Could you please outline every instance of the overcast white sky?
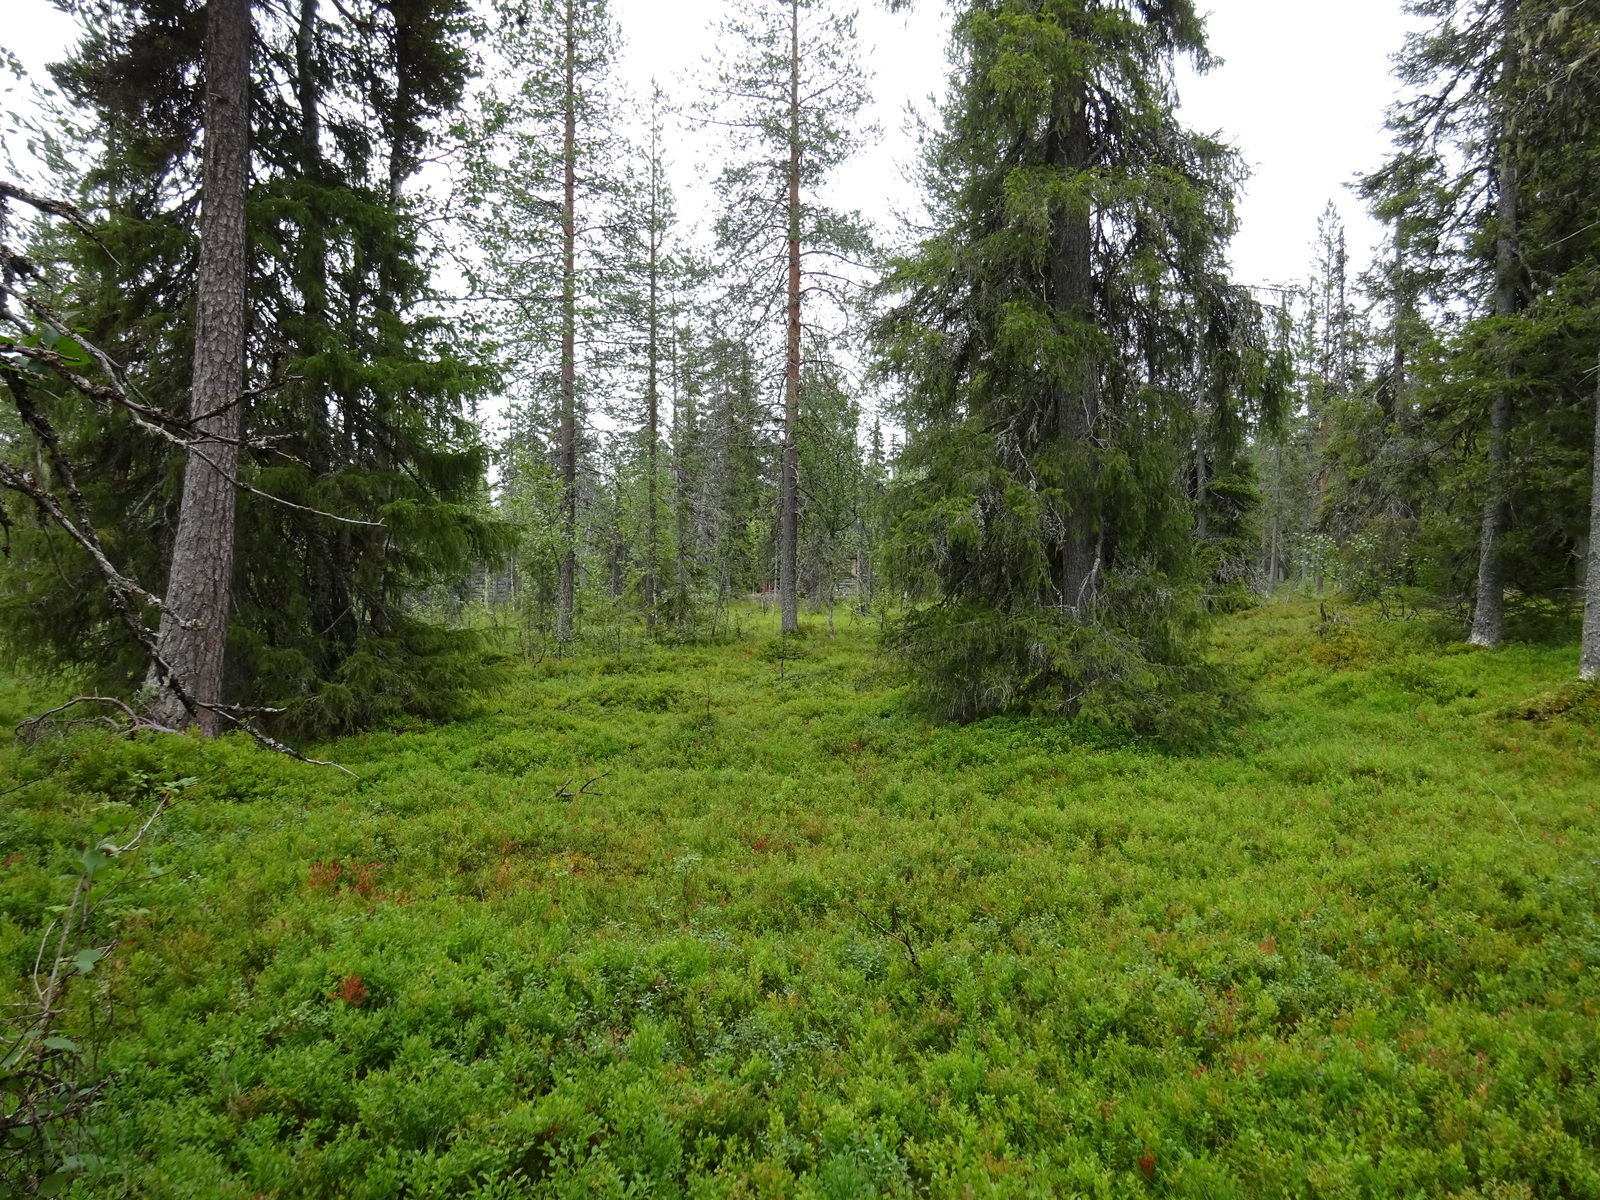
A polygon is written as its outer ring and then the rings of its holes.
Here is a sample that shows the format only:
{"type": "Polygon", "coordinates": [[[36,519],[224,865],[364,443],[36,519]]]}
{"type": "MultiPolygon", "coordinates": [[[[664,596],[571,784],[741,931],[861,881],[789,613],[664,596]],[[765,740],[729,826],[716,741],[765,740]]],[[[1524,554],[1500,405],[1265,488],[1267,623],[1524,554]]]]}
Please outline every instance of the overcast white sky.
{"type": "MultiPolygon", "coordinates": [[[[1407,25],[1398,0],[1211,0],[1208,26],[1213,50],[1225,64],[1202,78],[1186,72],[1180,82],[1185,120],[1206,132],[1218,132],[1240,149],[1254,173],[1241,204],[1242,228],[1232,253],[1239,280],[1252,284],[1290,282],[1307,275],[1317,218],[1332,198],[1348,222],[1353,262],[1364,265],[1381,234],[1346,186],[1354,176],[1375,166],[1385,151],[1384,112],[1395,90],[1389,57],[1401,47],[1407,25]]],[[[903,118],[906,107],[944,89],[949,6],[939,0],[922,0],[913,16],[890,15],[875,3],[861,3],[860,28],[878,99],[873,118],[885,133],[879,149],[847,168],[837,190],[870,214],[882,218],[915,208],[916,192],[905,180],[905,167],[914,156],[903,118]]],[[[723,8],[723,0],[611,0],[630,42],[623,70],[629,78],[669,80],[695,66],[710,48],[709,26],[723,8]]]]}
{"type": "MultiPolygon", "coordinates": [[[[1401,44],[1406,24],[1396,0],[1211,0],[1209,26],[1213,49],[1226,63],[1205,78],[1183,78],[1184,117],[1195,127],[1222,134],[1240,149],[1254,171],[1241,208],[1242,230],[1232,250],[1236,273],[1246,283],[1286,282],[1306,276],[1317,217],[1329,199],[1336,200],[1350,225],[1352,259],[1364,265],[1381,232],[1367,221],[1346,186],[1355,175],[1376,165],[1384,151],[1383,112],[1394,92],[1388,58],[1401,44]]],[[[881,145],[842,172],[836,193],[878,219],[915,208],[916,196],[904,173],[913,151],[903,122],[906,108],[943,89],[948,11],[942,0],[923,0],[914,16],[894,16],[863,2],[860,27],[879,97],[873,117],[885,132],[881,145]]],[[[653,74],[670,87],[712,48],[709,28],[723,8],[723,0],[611,0],[628,42],[622,73],[642,90],[653,74]]],[[[4,0],[8,19],[0,38],[32,70],[61,55],[73,35],[73,23],[44,0],[4,0]]],[[[676,158],[685,173],[703,153],[687,142],[676,158]]],[[[684,178],[680,211],[693,217],[695,188],[684,178]]]]}

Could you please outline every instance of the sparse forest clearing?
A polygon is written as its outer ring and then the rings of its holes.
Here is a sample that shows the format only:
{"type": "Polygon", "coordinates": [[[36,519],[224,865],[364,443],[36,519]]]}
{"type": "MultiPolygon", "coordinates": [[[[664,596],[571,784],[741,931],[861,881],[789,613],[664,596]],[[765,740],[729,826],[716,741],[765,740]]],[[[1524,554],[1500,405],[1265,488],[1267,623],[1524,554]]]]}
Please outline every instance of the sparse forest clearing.
{"type": "Polygon", "coordinates": [[[0,97],[0,1198],[875,1200],[1172,1196],[1218,1200],[1600,1200],[1600,0],[1140,0],[7,0],[0,97]],[[1322,214],[1271,197],[1333,186],[1322,214]]]}
{"type": "MultiPolygon", "coordinates": [[[[1450,653],[1418,623],[1376,618],[1322,630],[1316,607],[1272,605],[1223,621],[1215,651],[1253,691],[1252,712],[1210,746],[1178,753],[1051,719],[998,718],[961,728],[922,720],[874,647],[874,624],[812,627],[776,662],[776,622],[748,612],[731,643],[526,665],[475,719],[350,738],[318,750],[357,772],[359,782],[228,739],[78,733],[4,751],[3,999],[22,1000],[44,926],[84,841],[139,825],[168,781],[187,778],[129,866],[131,922],[107,961],[75,983],[108,1003],[78,1005],[62,1033],[98,1051],[111,1074],[93,1119],[108,1174],[75,1182],[71,1196],[574,1197],[1600,1196],[1599,703],[1571,685],[1576,649],[1513,645],[1494,653],[1450,653]]],[[[8,722],[40,710],[46,696],[15,686],[4,698],[8,722]]]]}

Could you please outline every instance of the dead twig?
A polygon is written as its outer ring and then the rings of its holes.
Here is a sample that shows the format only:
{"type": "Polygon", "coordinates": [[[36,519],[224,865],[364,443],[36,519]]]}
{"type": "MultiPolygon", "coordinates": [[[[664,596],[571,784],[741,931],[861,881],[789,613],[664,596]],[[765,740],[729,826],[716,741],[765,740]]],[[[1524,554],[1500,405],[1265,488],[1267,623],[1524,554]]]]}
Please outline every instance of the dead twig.
{"type": "Polygon", "coordinates": [[[900,943],[906,951],[912,965],[918,975],[922,976],[922,969],[913,944],[909,936],[900,930],[898,914],[891,909],[891,926],[886,927],[871,916],[857,904],[849,902],[850,906],[865,920],[883,935],[900,943]]]}
{"type": "Polygon", "coordinates": [[[122,700],[113,697],[95,696],[78,696],[63,704],[20,722],[16,728],[17,736],[25,741],[33,741],[43,725],[51,716],[82,704],[109,704],[121,710],[128,720],[128,727],[126,731],[130,735],[141,730],[170,733],[175,731],[167,726],[161,725],[138,713],[122,700]]]}
{"type": "Polygon", "coordinates": [[[615,773],[613,772],[606,772],[588,779],[575,793],[567,790],[576,777],[568,778],[553,794],[552,798],[559,798],[574,799],[581,795],[604,796],[606,793],[593,792],[589,790],[592,785],[615,773]]]}

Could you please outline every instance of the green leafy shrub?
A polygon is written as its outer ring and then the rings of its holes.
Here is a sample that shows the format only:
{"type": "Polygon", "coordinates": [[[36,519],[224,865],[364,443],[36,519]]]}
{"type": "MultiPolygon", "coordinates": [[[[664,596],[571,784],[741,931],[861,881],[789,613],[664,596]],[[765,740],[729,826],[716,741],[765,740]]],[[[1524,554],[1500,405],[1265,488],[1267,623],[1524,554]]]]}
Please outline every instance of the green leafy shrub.
{"type": "Polygon", "coordinates": [[[1571,718],[1505,723],[1495,715],[1572,672],[1572,649],[1511,645],[1494,654],[1450,657],[1400,627],[1352,610],[1350,629],[1377,648],[1368,666],[1332,672],[1315,662],[1317,610],[1271,605],[1217,623],[1218,659],[1257,681],[1253,708],[1208,744],[1184,751],[1086,722],[1011,713],[960,726],[928,723],[876,661],[865,622],[812,642],[807,668],[783,678],[756,655],[771,625],[728,647],[654,651],[641,670],[602,675],[598,657],[516,668],[502,692],[457,723],[361,733],[316,750],[356,770],[361,782],[261,752],[241,738],[120,740],[86,731],[0,754],[0,1002],[26,997],[37,944],[96,820],[148,810],[152,785],[196,777],[161,821],[139,916],[65,1020],[64,1037],[102,1028],[106,1085],[93,1116],[101,1172],[79,1195],[271,1195],[319,1198],[457,1197],[1045,1196],[1600,1196],[1600,839],[1592,816],[1600,739],[1571,718]],[[660,688],[683,693],[666,708],[636,702],[660,688]],[[1468,689],[1441,705],[1415,688],[1468,689]]]}

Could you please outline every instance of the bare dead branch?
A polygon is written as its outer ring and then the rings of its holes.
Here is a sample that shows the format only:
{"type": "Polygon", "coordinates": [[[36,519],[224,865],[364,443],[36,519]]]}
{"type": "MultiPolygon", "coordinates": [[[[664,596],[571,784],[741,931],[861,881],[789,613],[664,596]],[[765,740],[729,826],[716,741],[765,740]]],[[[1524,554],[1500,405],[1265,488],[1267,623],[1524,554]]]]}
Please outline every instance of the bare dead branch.
{"type": "Polygon", "coordinates": [[[850,901],[850,906],[864,919],[883,935],[900,943],[908,954],[911,964],[920,977],[922,970],[913,944],[908,935],[899,930],[898,916],[891,913],[891,927],[885,927],[856,904],[850,901]]]}

